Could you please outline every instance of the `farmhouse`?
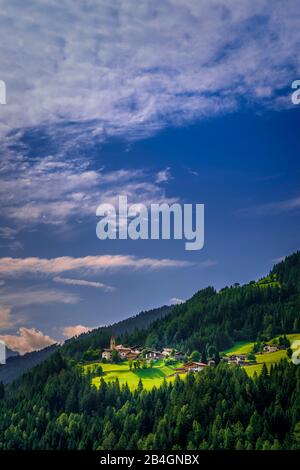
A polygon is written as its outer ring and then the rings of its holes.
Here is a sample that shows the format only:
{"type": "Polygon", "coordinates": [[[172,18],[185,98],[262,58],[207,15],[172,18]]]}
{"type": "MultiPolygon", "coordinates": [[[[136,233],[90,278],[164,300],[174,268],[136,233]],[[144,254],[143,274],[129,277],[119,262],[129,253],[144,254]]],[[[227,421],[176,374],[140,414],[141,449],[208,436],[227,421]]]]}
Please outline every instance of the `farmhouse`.
{"type": "Polygon", "coordinates": [[[169,348],[164,348],[161,353],[166,358],[171,356],[172,357],[177,360],[181,360],[184,358],[184,354],[180,351],[176,351],[175,349],[169,348]]]}
{"type": "Polygon", "coordinates": [[[175,351],[171,348],[164,348],[162,351],[162,355],[166,357],[169,357],[172,353],[172,351],[175,351]]]}
{"type": "Polygon", "coordinates": [[[145,357],[147,359],[160,359],[164,357],[164,356],[161,352],[153,350],[150,350],[146,352],[145,357]]]}
{"type": "Polygon", "coordinates": [[[200,362],[190,361],[192,362],[188,362],[183,366],[186,372],[198,372],[202,371],[205,367],[208,367],[208,365],[204,363],[200,362]]]}
{"type": "Polygon", "coordinates": [[[174,355],[174,359],[178,360],[179,361],[183,359],[184,357],[184,356],[183,352],[179,351],[175,351],[174,355]]]}
{"type": "Polygon", "coordinates": [[[227,364],[231,364],[244,365],[247,358],[247,355],[245,354],[240,354],[238,355],[232,355],[228,357],[226,355],[223,359],[223,361],[229,363],[227,364]]]}
{"type": "Polygon", "coordinates": [[[284,346],[274,345],[270,345],[268,344],[264,346],[263,351],[266,353],[271,353],[275,352],[279,350],[285,349],[285,347],[284,346]]]}
{"type": "Polygon", "coordinates": [[[124,358],[129,361],[131,361],[137,359],[139,356],[139,352],[138,354],[133,351],[129,351],[131,352],[128,352],[124,358]]]}
{"type": "Polygon", "coordinates": [[[118,352],[121,358],[126,358],[127,355],[132,352],[131,348],[124,347],[123,345],[117,345],[115,348],[118,352]]]}

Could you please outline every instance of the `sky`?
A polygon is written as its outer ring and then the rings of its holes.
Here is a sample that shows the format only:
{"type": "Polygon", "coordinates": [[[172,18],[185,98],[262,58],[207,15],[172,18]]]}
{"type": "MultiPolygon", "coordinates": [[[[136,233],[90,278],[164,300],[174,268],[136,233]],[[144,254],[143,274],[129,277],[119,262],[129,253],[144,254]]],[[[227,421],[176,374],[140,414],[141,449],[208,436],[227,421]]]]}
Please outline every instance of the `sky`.
{"type": "Polygon", "coordinates": [[[0,0],[0,79],[6,84],[6,105],[0,105],[0,337],[10,347],[22,353],[38,349],[101,325],[107,325],[147,309],[181,302],[209,284],[218,289],[236,282],[244,283],[263,276],[283,257],[299,249],[300,176],[299,143],[300,106],[291,103],[292,82],[300,78],[300,4],[290,0],[259,1],[185,0],[143,1],[0,0]],[[127,195],[129,203],[188,203],[205,205],[205,242],[202,251],[185,251],[184,240],[99,240],[96,235],[96,207],[102,203],[115,203],[118,195],[127,195]]]}

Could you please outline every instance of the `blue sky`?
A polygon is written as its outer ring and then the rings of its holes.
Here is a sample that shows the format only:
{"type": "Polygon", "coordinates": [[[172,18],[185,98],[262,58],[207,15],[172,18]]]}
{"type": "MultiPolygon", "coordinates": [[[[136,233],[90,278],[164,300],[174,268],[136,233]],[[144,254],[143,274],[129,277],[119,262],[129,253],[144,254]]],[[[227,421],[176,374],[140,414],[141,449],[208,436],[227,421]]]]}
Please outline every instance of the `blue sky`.
{"type": "Polygon", "coordinates": [[[52,1],[47,2],[27,1],[23,15],[16,15],[20,1],[1,2],[1,54],[0,79],[6,80],[8,104],[0,106],[0,199],[0,336],[10,346],[23,352],[41,347],[89,328],[111,323],[146,309],[186,299],[199,289],[208,285],[220,288],[235,282],[246,282],[265,274],[278,259],[299,248],[299,108],[291,103],[291,82],[299,78],[300,8],[293,2],[274,1],[214,2],[171,1],[159,2],[64,2],[52,1]],[[177,202],[205,204],[205,247],[199,252],[185,252],[183,241],[100,241],[96,236],[96,208],[100,203],[114,201],[119,194],[128,194],[129,203],[177,202]]]}

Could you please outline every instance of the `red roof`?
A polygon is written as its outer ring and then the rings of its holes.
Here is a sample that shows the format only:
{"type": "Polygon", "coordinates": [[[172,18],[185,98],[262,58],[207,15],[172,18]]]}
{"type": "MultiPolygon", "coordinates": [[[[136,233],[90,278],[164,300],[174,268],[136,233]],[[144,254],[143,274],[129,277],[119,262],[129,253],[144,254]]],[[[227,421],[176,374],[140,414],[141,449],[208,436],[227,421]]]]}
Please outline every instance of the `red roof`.
{"type": "Polygon", "coordinates": [[[200,362],[199,362],[192,361],[187,363],[186,362],[185,367],[191,367],[196,366],[201,367],[199,366],[203,367],[206,367],[207,365],[207,364],[200,362]]]}

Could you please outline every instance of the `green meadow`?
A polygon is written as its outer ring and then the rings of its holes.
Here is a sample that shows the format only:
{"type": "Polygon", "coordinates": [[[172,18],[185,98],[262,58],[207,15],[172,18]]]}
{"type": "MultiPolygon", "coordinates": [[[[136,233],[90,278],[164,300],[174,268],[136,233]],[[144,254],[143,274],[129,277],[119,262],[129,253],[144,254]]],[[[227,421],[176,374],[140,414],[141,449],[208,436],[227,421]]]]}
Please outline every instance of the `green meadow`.
{"type": "MultiPolygon", "coordinates": [[[[265,362],[268,370],[282,359],[286,358],[289,360],[287,356],[287,350],[281,350],[271,353],[259,354],[255,354],[256,358],[257,364],[252,365],[248,366],[243,366],[249,376],[253,378],[255,371],[258,375],[261,371],[265,362]]],[[[223,352],[228,356],[235,354],[246,354],[250,353],[254,345],[254,342],[237,342],[234,346],[223,352]]],[[[291,346],[295,340],[300,340],[300,334],[299,333],[295,334],[288,334],[285,336],[289,339],[291,346]]],[[[268,342],[269,345],[272,341],[268,342]]],[[[275,337],[279,339],[279,336],[275,337]]]]}
{"type": "MultiPolygon", "coordinates": [[[[118,379],[121,387],[127,383],[130,389],[133,390],[137,388],[140,378],[142,381],[144,389],[151,390],[154,386],[158,387],[162,384],[164,380],[168,381],[172,381],[175,379],[174,372],[174,368],[179,367],[183,364],[179,362],[171,366],[166,366],[163,360],[155,362],[152,368],[142,369],[134,369],[130,370],[129,363],[128,361],[117,364],[112,364],[108,363],[104,364],[100,363],[95,363],[84,366],[85,373],[86,372],[93,369],[95,365],[101,365],[103,371],[103,375],[92,379],[92,384],[99,388],[101,377],[108,383],[118,379]]],[[[180,376],[183,377],[184,373],[180,376]]]]}
{"type": "Polygon", "coordinates": [[[255,343],[254,342],[250,342],[240,341],[241,342],[236,342],[232,347],[224,351],[224,353],[228,356],[235,354],[247,354],[251,352],[255,343]]]}
{"type": "MultiPolygon", "coordinates": [[[[102,366],[103,374],[92,378],[92,384],[99,388],[101,377],[108,383],[119,380],[120,386],[127,384],[131,390],[135,390],[138,386],[139,381],[141,378],[145,390],[150,390],[154,387],[159,387],[165,379],[167,382],[175,380],[174,372],[174,368],[182,366],[182,362],[176,362],[173,366],[165,365],[163,360],[155,361],[152,368],[142,369],[130,369],[128,361],[117,364],[95,362],[84,366],[83,367],[85,373],[94,369],[98,365],[102,366]]],[[[282,359],[287,358],[287,350],[280,350],[273,353],[256,354],[256,364],[248,366],[243,366],[248,376],[253,377],[255,372],[259,375],[265,362],[269,370],[273,364],[277,363],[282,359]]],[[[235,345],[223,352],[228,356],[235,354],[247,354],[251,352],[255,342],[241,342],[234,343],[235,345]]],[[[293,341],[300,340],[300,334],[286,334],[292,346],[293,341]]],[[[179,376],[184,378],[186,373],[179,376]]]]}

